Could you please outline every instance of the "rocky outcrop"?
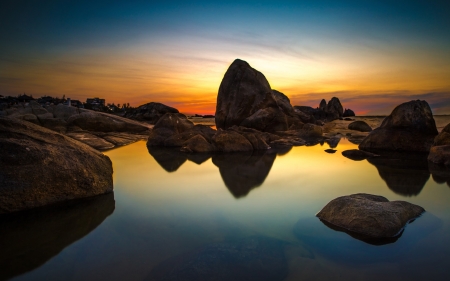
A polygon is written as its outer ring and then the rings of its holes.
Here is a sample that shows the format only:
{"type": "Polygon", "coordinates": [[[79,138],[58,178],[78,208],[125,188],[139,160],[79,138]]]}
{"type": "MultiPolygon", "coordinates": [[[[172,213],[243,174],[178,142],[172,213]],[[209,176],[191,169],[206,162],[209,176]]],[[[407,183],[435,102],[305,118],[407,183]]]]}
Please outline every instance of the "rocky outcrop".
{"type": "Polygon", "coordinates": [[[327,103],[327,105],[325,111],[327,114],[327,120],[330,121],[338,119],[343,117],[343,108],[338,98],[334,97],[327,103]]]}
{"type": "Polygon", "coordinates": [[[169,259],[156,266],[144,280],[149,281],[163,280],[170,281],[180,280],[191,281],[204,280],[227,281],[231,280],[236,281],[278,281],[285,280],[288,274],[288,264],[283,249],[287,242],[285,242],[271,238],[259,236],[255,236],[233,241],[220,242],[207,245],[193,251],[176,256],[169,259]]]}
{"type": "Polygon", "coordinates": [[[215,117],[216,125],[218,129],[226,129],[235,126],[242,126],[268,132],[285,131],[294,123],[297,127],[300,120],[293,109],[288,98],[283,94],[275,90],[272,90],[269,83],[263,74],[251,67],[247,62],[236,59],[230,66],[225,74],[220,86],[217,98],[217,103],[215,117]]]}
{"type": "Polygon", "coordinates": [[[351,117],[356,116],[353,110],[349,109],[344,109],[343,117],[351,117]]]}
{"type": "Polygon", "coordinates": [[[60,133],[68,135],[97,149],[109,149],[127,143],[131,140],[135,141],[146,138],[150,125],[145,124],[125,118],[105,113],[88,110],[60,104],[56,106],[52,105],[45,108],[32,100],[28,105],[22,105],[6,110],[8,117],[24,120],[41,126],[60,133]],[[109,139],[105,138],[105,133],[109,136],[109,139]]]}
{"type": "Polygon", "coordinates": [[[365,159],[379,156],[379,155],[372,153],[355,149],[351,149],[353,150],[346,150],[342,152],[342,154],[343,156],[352,160],[357,161],[365,160],[365,159]]]}
{"type": "Polygon", "coordinates": [[[380,239],[394,237],[401,234],[406,224],[419,216],[425,211],[422,207],[403,201],[390,201],[381,196],[366,194],[354,194],[352,195],[339,197],[329,202],[316,216],[322,220],[337,227],[342,228],[346,230],[369,238],[380,239]]]}
{"type": "Polygon", "coordinates": [[[374,130],[359,144],[359,149],[369,151],[384,150],[425,152],[429,151],[435,137],[438,133],[431,110],[427,102],[417,100],[404,103],[396,107],[390,115],[384,119],[380,127],[374,130]]]}
{"type": "Polygon", "coordinates": [[[71,199],[88,197],[111,192],[113,188],[112,175],[112,164],[108,157],[86,145],[58,133],[25,121],[12,118],[0,118],[0,172],[0,213],[12,212],[46,205],[71,199]]]}
{"type": "Polygon", "coordinates": [[[301,112],[307,115],[311,116],[313,121],[308,123],[315,123],[319,121],[322,122],[329,122],[343,117],[343,108],[338,98],[333,97],[328,103],[323,99],[320,103],[318,108],[314,108],[307,106],[294,106],[294,109],[299,112],[301,112]]]}
{"type": "Polygon", "coordinates": [[[371,132],[372,130],[372,129],[366,122],[362,121],[354,121],[348,125],[348,129],[353,130],[359,131],[362,132],[371,132]]]}
{"type": "Polygon", "coordinates": [[[450,124],[447,124],[434,140],[433,147],[431,147],[430,152],[427,160],[435,164],[450,166],[450,124]]]}
{"type": "Polygon", "coordinates": [[[323,111],[325,111],[327,107],[327,103],[325,99],[322,99],[319,105],[319,109],[323,111]]]}
{"type": "Polygon", "coordinates": [[[147,122],[151,124],[155,124],[159,119],[167,113],[180,113],[177,109],[167,106],[163,104],[154,102],[152,102],[142,105],[135,109],[126,112],[124,117],[135,120],[147,122]]]}

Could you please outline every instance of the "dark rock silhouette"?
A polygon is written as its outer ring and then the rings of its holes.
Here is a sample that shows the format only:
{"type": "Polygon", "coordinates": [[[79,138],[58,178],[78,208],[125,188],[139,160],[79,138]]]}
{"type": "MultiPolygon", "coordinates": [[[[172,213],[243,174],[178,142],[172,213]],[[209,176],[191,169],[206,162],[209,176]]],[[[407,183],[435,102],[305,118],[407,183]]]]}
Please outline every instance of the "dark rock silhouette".
{"type": "Polygon", "coordinates": [[[378,157],[379,155],[372,153],[355,149],[351,149],[353,150],[346,150],[342,152],[342,155],[345,157],[355,161],[359,161],[364,160],[368,158],[374,157],[378,157]]]}
{"type": "Polygon", "coordinates": [[[30,271],[42,265],[60,252],[65,248],[88,234],[103,222],[105,218],[113,213],[115,206],[114,196],[112,192],[108,194],[82,199],[73,200],[51,206],[42,207],[27,211],[0,215],[0,269],[0,280],[7,280],[13,277],[30,271]]]}
{"type": "Polygon", "coordinates": [[[433,145],[430,150],[429,156],[428,157],[428,161],[433,162],[431,163],[437,164],[444,165],[448,167],[450,166],[450,124],[447,124],[434,140],[433,145]]]}
{"type": "Polygon", "coordinates": [[[348,125],[348,129],[353,130],[359,131],[362,132],[371,132],[372,130],[372,129],[366,122],[362,121],[354,121],[348,125]]]}
{"type": "Polygon", "coordinates": [[[355,116],[355,114],[353,110],[349,109],[345,109],[343,115],[343,117],[350,117],[355,116]]]}
{"type": "Polygon", "coordinates": [[[434,181],[439,184],[447,183],[447,186],[450,187],[450,170],[448,167],[430,162],[429,163],[429,170],[431,174],[434,181]]]}
{"type": "Polygon", "coordinates": [[[322,99],[319,105],[319,109],[323,111],[326,111],[327,105],[327,103],[325,99],[322,99]]]}
{"type": "Polygon", "coordinates": [[[167,113],[178,113],[180,112],[176,109],[163,104],[161,103],[151,102],[146,104],[142,105],[135,109],[129,110],[125,113],[124,117],[135,120],[147,122],[151,124],[155,124],[161,117],[167,113]]]}
{"type": "Polygon", "coordinates": [[[176,149],[168,147],[163,147],[147,146],[149,153],[153,156],[156,161],[162,168],[168,172],[175,172],[186,162],[187,158],[186,154],[176,149]]]}
{"type": "Polygon", "coordinates": [[[259,151],[255,151],[251,153],[216,154],[212,158],[213,163],[218,167],[223,180],[225,184],[235,198],[245,197],[252,189],[262,185],[270,171],[277,155],[274,151],[261,152],[259,151]]]}
{"type": "Polygon", "coordinates": [[[427,102],[417,100],[404,103],[396,107],[389,116],[384,119],[380,127],[374,130],[360,143],[359,148],[362,150],[371,151],[379,149],[385,150],[400,151],[430,152],[429,151],[435,137],[438,133],[431,110],[427,102]]]}
{"type": "Polygon", "coordinates": [[[333,97],[327,104],[325,100],[322,100],[318,108],[314,108],[307,106],[296,106],[292,107],[298,112],[301,112],[307,115],[311,116],[311,121],[307,123],[329,122],[343,117],[343,108],[338,98],[333,97]]]}
{"type": "Polygon", "coordinates": [[[283,248],[287,243],[276,239],[265,237],[256,236],[234,241],[229,241],[210,244],[196,250],[169,259],[156,266],[145,280],[148,281],[164,280],[168,281],[183,280],[189,281],[206,280],[227,281],[231,280],[238,281],[280,281],[285,279],[288,274],[288,267],[283,248]]]}
{"type": "Polygon", "coordinates": [[[107,193],[113,190],[112,171],[112,164],[109,158],[103,154],[88,146],[63,135],[37,125],[22,120],[10,118],[0,118],[0,207],[0,213],[4,213],[28,209],[77,198],[82,198],[107,193]]]}
{"type": "Polygon", "coordinates": [[[396,193],[405,196],[411,196],[419,194],[430,177],[430,173],[428,169],[427,155],[423,153],[408,153],[402,152],[392,153],[380,152],[378,157],[368,158],[367,161],[376,167],[380,176],[386,183],[389,188],[396,193]]]}
{"type": "Polygon", "coordinates": [[[327,113],[327,120],[330,121],[338,119],[343,117],[343,108],[338,98],[334,97],[327,103],[327,104],[325,112],[327,113]]]}
{"type": "Polygon", "coordinates": [[[390,202],[385,197],[367,194],[354,194],[352,195],[339,197],[329,202],[316,216],[322,220],[328,223],[366,237],[370,239],[383,239],[398,236],[409,221],[418,217],[425,211],[422,207],[403,201],[394,201],[390,202]]]}

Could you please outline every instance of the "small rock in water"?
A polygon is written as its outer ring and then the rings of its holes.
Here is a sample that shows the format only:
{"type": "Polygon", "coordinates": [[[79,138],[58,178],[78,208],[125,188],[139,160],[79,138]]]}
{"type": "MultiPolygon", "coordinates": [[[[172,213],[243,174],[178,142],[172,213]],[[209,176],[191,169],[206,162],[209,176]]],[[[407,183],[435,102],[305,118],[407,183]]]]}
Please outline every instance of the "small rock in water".
{"type": "Polygon", "coordinates": [[[351,149],[353,150],[346,150],[342,152],[342,155],[352,160],[358,161],[373,157],[376,157],[380,155],[356,149],[351,149]]]}

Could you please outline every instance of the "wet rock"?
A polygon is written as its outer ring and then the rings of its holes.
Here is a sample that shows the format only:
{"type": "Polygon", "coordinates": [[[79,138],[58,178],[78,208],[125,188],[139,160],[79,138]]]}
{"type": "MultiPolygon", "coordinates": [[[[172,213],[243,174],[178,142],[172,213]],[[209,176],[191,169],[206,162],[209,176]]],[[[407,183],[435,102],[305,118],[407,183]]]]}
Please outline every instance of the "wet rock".
{"type": "Polygon", "coordinates": [[[425,211],[422,207],[403,201],[390,201],[381,196],[366,194],[354,194],[352,195],[339,197],[329,202],[316,216],[322,220],[328,223],[355,233],[372,238],[388,238],[398,236],[408,222],[418,217],[425,211]]]}
{"type": "Polygon", "coordinates": [[[180,113],[177,109],[167,106],[163,104],[154,102],[151,102],[146,104],[142,105],[137,108],[132,110],[125,113],[124,117],[129,118],[134,120],[143,121],[147,122],[151,124],[156,124],[159,119],[167,113],[180,113]]]}
{"type": "Polygon", "coordinates": [[[60,134],[42,127],[27,122],[12,118],[0,118],[0,167],[0,213],[5,213],[28,209],[77,198],[82,198],[111,192],[113,188],[112,175],[112,164],[108,157],[86,145],[60,134]]]}
{"type": "Polygon", "coordinates": [[[355,116],[354,110],[353,112],[351,109],[345,109],[343,115],[343,117],[350,117],[355,116]]]}
{"type": "Polygon", "coordinates": [[[161,281],[181,280],[190,281],[204,280],[227,281],[231,280],[236,281],[280,281],[285,279],[288,274],[288,265],[285,257],[283,248],[286,243],[272,238],[255,236],[235,241],[222,242],[210,244],[196,250],[169,259],[156,266],[145,280],[150,281],[156,280],[161,281]]]}
{"type": "Polygon", "coordinates": [[[438,133],[431,110],[427,102],[417,100],[404,103],[396,107],[390,115],[384,119],[380,127],[374,130],[360,143],[359,148],[366,151],[383,150],[404,151],[429,152],[434,139],[438,133]]]}
{"type": "Polygon", "coordinates": [[[355,149],[351,149],[353,150],[346,150],[342,152],[342,155],[345,157],[355,161],[359,161],[364,160],[368,158],[374,157],[378,157],[379,155],[372,153],[355,149]]]}
{"type": "Polygon", "coordinates": [[[359,131],[362,132],[371,132],[372,130],[372,129],[366,122],[362,121],[357,121],[353,122],[348,125],[348,129],[353,130],[359,131]]]}
{"type": "Polygon", "coordinates": [[[217,128],[226,129],[234,125],[238,126],[243,125],[243,120],[248,119],[245,123],[248,126],[257,126],[257,129],[261,130],[262,122],[265,122],[263,129],[271,131],[278,130],[286,130],[288,126],[285,114],[278,104],[277,101],[267,80],[262,73],[252,68],[247,62],[236,59],[230,66],[225,74],[220,86],[217,99],[215,118],[217,128]]]}
{"type": "Polygon", "coordinates": [[[31,210],[0,215],[0,269],[0,280],[8,280],[15,276],[28,272],[41,266],[49,260],[60,253],[63,249],[87,235],[102,223],[108,216],[112,214],[115,208],[114,193],[109,193],[88,198],[73,200],[55,205],[37,208],[31,210]]]}

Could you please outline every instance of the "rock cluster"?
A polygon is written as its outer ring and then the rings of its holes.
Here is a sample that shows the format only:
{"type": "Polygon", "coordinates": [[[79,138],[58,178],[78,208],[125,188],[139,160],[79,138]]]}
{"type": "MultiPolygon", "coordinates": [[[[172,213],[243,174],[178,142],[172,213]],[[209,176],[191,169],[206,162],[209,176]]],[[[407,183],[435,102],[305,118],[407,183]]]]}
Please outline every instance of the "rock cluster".
{"type": "Polygon", "coordinates": [[[108,149],[142,139],[145,139],[150,126],[142,123],[110,114],[72,107],[61,104],[55,106],[51,105],[45,108],[36,102],[32,101],[26,105],[19,105],[15,107],[6,109],[2,112],[4,116],[10,117],[27,121],[66,135],[85,143],[97,149],[108,149]]]}
{"type": "Polygon", "coordinates": [[[154,102],[151,102],[140,106],[125,113],[124,117],[135,120],[147,122],[151,124],[155,124],[161,117],[167,113],[180,113],[177,109],[167,106],[163,104],[154,102]]]}
{"type": "Polygon", "coordinates": [[[88,146],[56,132],[19,119],[4,117],[0,117],[0,213],[13,212],[77,198],[82,198],[107,193],[113,190],[112,171],[112,164],[108,157],[88,146]]]}
{"type": "Polygon", "coordinates": [[[350,232],[355,233],[368,238],[380,239],[394,237],[400,234],[407,223],[421,215],[425,211],[422,207],[403,201],[390,201],[381,196],[366,194],[354,194],[352,195],[339,197],[329,202],[316,216],[322,220],[337,227],[342,228],[350,232]]]}
{"type": "Polygon", "coordinates": [[[310,116],[311,120],[309,123],[318,123],[329,122],[343,117],[343,108],[338,98],[334,97],[327,103],[323,98],[321,101],[318,108],[314,108],[307,106],[294,106],[295,112],[300,112],[309,116],[310,116]]]}
{"type": "Polygon", "coordinates": [[[359,147],[361,150],[372,151],[380,150],[403,151],[429,152],[435,137],[438,133],[430,107],[426,101],[415,100],[398,105],[389,116],[385,118],[380,127],[374,130],[360,143],[359,147]]]}

